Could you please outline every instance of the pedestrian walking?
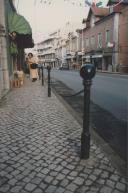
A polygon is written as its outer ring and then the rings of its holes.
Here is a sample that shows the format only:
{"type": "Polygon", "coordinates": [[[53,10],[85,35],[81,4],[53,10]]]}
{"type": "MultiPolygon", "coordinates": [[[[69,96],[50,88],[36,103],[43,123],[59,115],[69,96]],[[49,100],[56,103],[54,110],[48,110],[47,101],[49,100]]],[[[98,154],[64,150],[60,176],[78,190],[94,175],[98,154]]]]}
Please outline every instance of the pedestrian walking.
{"type": "Polygon", "coordinates": [[[38,79],[38,68],[37,70],[38,66],[38,65],[32,53],[28,53],[27,66],[29,70],[30,74],[30,81],[31,79],[33,83],[34,82],[38,79]]]}

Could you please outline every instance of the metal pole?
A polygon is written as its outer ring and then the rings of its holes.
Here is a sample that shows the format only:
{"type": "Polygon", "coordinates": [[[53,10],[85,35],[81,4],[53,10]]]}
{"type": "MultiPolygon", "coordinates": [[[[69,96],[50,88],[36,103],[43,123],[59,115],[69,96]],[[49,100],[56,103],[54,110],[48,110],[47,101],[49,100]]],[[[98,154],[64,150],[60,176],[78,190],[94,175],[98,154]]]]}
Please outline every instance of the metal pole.
{"type": "Polygon", "coordinates": [[[44,86],[44,75],[43,70],[43,66],[41,67],[42,69],[42,86],[44,86]]]}
{"type": "Polygon", "coordinates": [[[51,67],[49,66],[47,66],[48,74],[48,97],[51,97],[51,91],[50,78],[50,73],[51,67]]]}
{"type": "Polygon", "coordinates": [[[89,121],[90,104],[90,89],[92,82],[91,78],[92,79],[95,75],[95,71],[96,73],[95,69],[94,65],[93,65],[89,63],[90,64],[86,64],[82,65],[80,72],[80,76],[83,78],[84,92],[84,103],[83,120],[83,128],[81,136],[81,158],[86,159],[90,158],[89,157],[90,147],[90,138],[89,123],[90,119],[89,121]]]}
{"type": "Polygon", "coordinates": [[[83,80],[84,90],[84,111],[83,115],[84,113],[83,118],[83,130],[81,136],[81,158],[89,159],[87,158],[89,158],[90,144],[90,138],[89,123],[89,115],[90,107],[89,109],[90,105],[90,90],[91,82],[93,81],[89,80],[83,80]]]}

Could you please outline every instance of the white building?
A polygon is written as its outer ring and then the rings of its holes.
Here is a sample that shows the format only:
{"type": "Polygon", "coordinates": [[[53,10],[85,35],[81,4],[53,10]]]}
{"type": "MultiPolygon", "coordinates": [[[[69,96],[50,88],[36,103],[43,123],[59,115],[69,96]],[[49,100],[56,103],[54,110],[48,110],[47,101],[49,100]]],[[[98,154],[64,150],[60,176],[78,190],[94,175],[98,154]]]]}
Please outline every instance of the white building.
{"type": "MultiPolygon", "coordinates": [[[[65,26],[62,28],[54,32],[48,36],[49,37],[44,39],[44,40],[37,44],[37,48],[38,56],[39,63],[44,64],[42,65],[46,66],[50,64],[53,67],[60,67],[64,64],[67,63],[67,52],[69,52],[69,50],[67,50],[67,41],[69,38],[69,34],[75,34],[77,26],[80,26],[78,25],[79,24],[75,25],[71,23],[67,22],[65,26]]],[[[70,45],[70,52],[76,51],[76,46],[75,44],[75,49],[73,48],[74,44],[72,40],[70,45]]]]}

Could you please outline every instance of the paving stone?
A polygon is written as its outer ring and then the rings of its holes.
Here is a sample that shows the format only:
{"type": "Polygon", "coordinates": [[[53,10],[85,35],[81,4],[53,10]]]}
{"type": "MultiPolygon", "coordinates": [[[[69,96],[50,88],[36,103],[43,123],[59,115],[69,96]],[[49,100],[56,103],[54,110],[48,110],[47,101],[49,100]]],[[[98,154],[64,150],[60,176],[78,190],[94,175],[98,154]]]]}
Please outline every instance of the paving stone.
{"type": "Polygon", "coordinates": [[[38,188],[37,188],[32,192],[35,193],[44,193],[44,191],[42,189],[38,188]]]}
{"type": "Polygon", "coordinates": [[[72,181],[76,178],[73,176],[67,176],[67,180],[68,178],[71,182],[72,181]]]}
{"type": "Polygon", "coordinates": [[[54,177],[58,175],[58,172],[52,171],[51,173],[50,171],[50,176],[53,176],[54,177]]]}
{"type": "Polygon", "coordinates": [[[98,178],[94,175],[89,175],[89,180],[90,178],[93,182],[94,181],[98,178]]]}
{"type": "Polygon", "coordinates": [[[29,192],[33,191],[36,187],[36,185],[31,183],[29,183],[25,186],[25,190],[29,191],[29,192]]]}
{"type": "Polygon", "coordinates": [[[117,182],[116,187],[118,189],[121,191],[125,191],[126,187],[123,183],[117,182]]]}
{"type": "Polygon", "coordinates": [[[58,185],[60,181],[58,180],[54,180],[53,179],[52,184],[56,186],[58,185]]]}
{"type": "Polygon", "coordinates": [[[92,169],[89,169],[87,168],[83,171],[87,174],[88,174],[92,173],[92,169]]]}
{"type": "Polygon", "coordinates": [[[39,185],[40,188],[44,190],[44,188],[45,190],[48,185],[46,183],[42,182],[41,182],[39,185]]]}
{"type": "Polygon", "coordinates": [[[63,167],[59,165],[60,166],[58,166],[53,170],[60,172],[63,168],[63,167]]]}
{"type": "Polygon", "coordinates": [[[64,193],[65,189],[62,187],[58,187],[55,192],[56,193],[64,193]]]}
{"type": "Polygon", "coordinates": [[[44,178],[44,181],[48,183],[50,183],[54,178],[50,176],[46,176],[46,178],[44,178]]]}
{"type": "Polygon", "coordinates": [[[27,183],[31,181],[31,178],[27,177],[26,177],[22,180],[27,183]]]}
{"type": "Polygon", "coordinates": [[[9,182],[8,183],[13,186],[16,184],[17,180],[13,178],[14,179],[9,180],[9,182]]]}
{"type": "Polygon", "coordinates": [[[73,165],[69,164],[65,166],[67,167],[66,168],[70,170],[72,170],[76,167],[73,165]]]}
{"type": "Polygon", "coordinates": [[[44,191],[47,193],[55,193],[57,187],[52,185],[51,185],[44,191]]]}
{"type": "Polygon", "coordinates": [[[107,185],[111,187],[115,187],[115,182],[111,180],[107,180],[106,182],[106,186],[107,185]]]}
{"type": "Polygon", "coordinates": [[[64,179],[61,183],[60,185],[64,187],[65,187],[69,184],[69,180],[68,179],[64,179]]]}
{"type": "Polygon", "coordinates": [[[9,191],[10,187],[10,185],[9,184],[5,184],[0,187],[0,192],[3,193],[7,193],[9,191]]]}
{"type": "Polygon", "coordinates": [[[61,172],[66,175],[71,171],[67,169],[63,169],[61,172]]]}
{"type": "Polygon", "coordinates": [[[119,176],[118,175],[114,175],[112,174],[110,178],[111,179],[116,182],[117,181],[119,180],[119,176]]]}
{"type": "Polygon", "coordinates": [[[94,182],[90,180],[86,180],[85,183],[88,187],[89,186],[94,182]]]}
{"type": "Polygon", "coordinates": [[[45,168],[44,169],[40,171],[44,174],[48,174],[49,173],[49,169],[45,168]]]}
{"type": "Polygon", "coordinates": [[[103,171],[102,175],[101,173],[101,178],[107,179],[109,175],[109,173],[105,171],[103,171]]]}
{"type": "Polygon", "coordinates": [[[63,180],[65,177],[65,175],[60,173],[60,175],[59,173],[56,177],[57,180],[63,180]]]}
{"type": "Polygon", "coordinates": [[[16,186],[14,187],[10,190],[12,193],[19,193],[22,188],[21,186],[16,186]]]}
{"type": "Polygon", "coordinates": [[[4,184],[8,181],[8,178],[4,177],[1,177],[0,175],[0,186],[4,184]]]}
{"type": "Polygon", "coordinates": [[[93,174],[99,176],[97,175],[101,174],[102,170],[100,169],[94,169],[93,174]]]}
{"type": "Polygon", "coordinates": [[[45,176],[45,174],[43,174],[39,172],[38,174],[37,172],[37,176],[41,178],[42,180],[45,176]]]}
{"type": "Polygon", "coordinates": [[[87,191],[88,189],[89,191],[89,187],[87,186],[83,186],[76,191],[79,193],[86,193],[87,191]]]}
{"type": "Polygon", "coordinates": [[[74,181],[73,182],[78,185],[82,185],[84,183],[84,179],[80,177],[76,177],[74,181]]]}
{"type": "Polygon", "coordinates": [[[41,178],[37,177],[36,177],[32,179],[31,182],[31,183],[38,184],[36,185],[41,184],[39,183],[43,180],[41,178]]]}
{"type": "Polygon", "coordinates": [[[75,192],[78,187],[78,186],[73,183],[71,183],[65,188],[71,191],[75,192]]]}
{"type": "MultiPolygon", "coordinates": [[[[112,193],[121,193],[123,192],[118,192],[120,191],[116,189],[114,189],[112,193]]],[[[126,191],[126,193],[127,193],[127,192],[126,191]]]]}
{"type": "Polygon", "coordinates": [[[105,186],[102,188],[101,187],[100,193],[112,193],[112,188],[105,186]]]}
{"type": "Polygon", "coordinates": [[[75,176],[74,177],[78,175],[78,172],[76,171],[72,171],[69,175],[71,176],[75,176]]]}

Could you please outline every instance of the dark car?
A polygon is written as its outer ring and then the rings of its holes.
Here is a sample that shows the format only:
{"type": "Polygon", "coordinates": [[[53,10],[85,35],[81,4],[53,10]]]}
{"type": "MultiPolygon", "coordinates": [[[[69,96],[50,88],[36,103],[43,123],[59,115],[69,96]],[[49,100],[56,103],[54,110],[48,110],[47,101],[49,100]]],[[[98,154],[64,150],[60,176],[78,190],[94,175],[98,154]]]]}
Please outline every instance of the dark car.
{"type": "Polygon", "coordinates": [[[67,63],[63,63],[61,67],[58,69],[63,70],[69,70],[69,65],[67,63]]]}

